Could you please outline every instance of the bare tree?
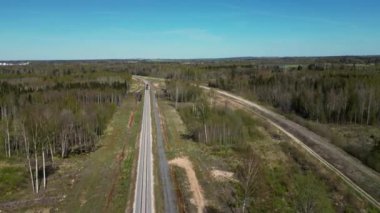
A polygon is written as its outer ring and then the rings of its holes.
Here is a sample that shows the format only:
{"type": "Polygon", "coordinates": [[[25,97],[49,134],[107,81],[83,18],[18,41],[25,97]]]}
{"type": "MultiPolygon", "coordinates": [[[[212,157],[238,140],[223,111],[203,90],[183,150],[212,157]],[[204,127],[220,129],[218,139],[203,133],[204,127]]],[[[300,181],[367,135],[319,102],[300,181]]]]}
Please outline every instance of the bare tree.
{"type": "Polygon", "coordinates": [[[250,152],[247,156],[243,158],[243,160],[242,164],[238,170],[237,173],[237,177],[239,181],[240,189],[242,192],[240,197],[240,201],[241,205],[240,208],[242,213],[245,213],[250,204],[253,200],[253,196],[255,191],[257,180],[260,168],[260,161],[258,157],[252,152],[250,152]]]}
{"type": "Polygon", "coordinates": [[[46,171],[45,167],[46,169],[45,162],[45,148],[46,147],[42,146],[42,155],[43,171],[43,186],[45,190],[46,186],[46,171]]]}
{"type": "Polygon", "coordinates": [[[177,110],[178,106],[177,108],[178,104],[178,91],[179,93],[178,88],[177,81],[175,85],[176,85],[175,101],[175,107],[177,110]]]}
{"type": "Polygon", "coordinates": [[[10,158],[11,156],[11,151],[10,136],[9,124],[9,120],[7,116],[5,120],[6,124],[6,130],[5,128],[6,136],[6,156],[10,158]]]}
{"type": "Polygon", "coordinates": [[[30,144],[28,140],[26,135],[25,126],[23,126],[22,131],[23,131],[22,135],[23,135],[25,151],[26,156],[28,165],[28,167],[30,175],[31,181],[33,192],[35,192],[35,188],[33,174],[31,163],[30,156],[30,144]]]}
{"type": "Polygon", "coordinates": [[[201,102],[197,104],[197,106],[198,112],[203,124],[205,137],[205,141],[206,145],[208,143],[208,139],[207,124],[207,120],[209,116],[209,110],[207,104],[201,102]]]}
{"type": "MultiPolygon", "coordinates": [[[[36,139],[37,140],[36,136],[37,135],[33,135],[34,152],[35,158],[35,192],[37,193],[39,192],[39,188],[38,171],[38,156],[37,152],[38,154],[37,147],[37,143],[36,139]]],[[[36,134],[37,130],[37,126],[36,128],[36,130],[35,134],[36,134]]]]}
{"type": "Polygon", "coordinates": [[[371,108],[373,94],[373,90],[370,90],[369,94],[369,98],[367,112],[367,124],[368,126],[370,122],[371,108]]]}

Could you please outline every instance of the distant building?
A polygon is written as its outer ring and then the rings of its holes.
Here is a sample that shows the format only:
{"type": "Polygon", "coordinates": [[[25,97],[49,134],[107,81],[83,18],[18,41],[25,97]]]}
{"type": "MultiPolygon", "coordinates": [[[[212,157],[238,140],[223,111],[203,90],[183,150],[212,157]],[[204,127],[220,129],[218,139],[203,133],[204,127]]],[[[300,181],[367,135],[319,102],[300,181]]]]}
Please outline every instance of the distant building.
{"type": "Polygon", "coordinates": [[[22,62],[14,63],[0,62],[0,66],[26,66],[30,64],[30,62],[22,62]]]}

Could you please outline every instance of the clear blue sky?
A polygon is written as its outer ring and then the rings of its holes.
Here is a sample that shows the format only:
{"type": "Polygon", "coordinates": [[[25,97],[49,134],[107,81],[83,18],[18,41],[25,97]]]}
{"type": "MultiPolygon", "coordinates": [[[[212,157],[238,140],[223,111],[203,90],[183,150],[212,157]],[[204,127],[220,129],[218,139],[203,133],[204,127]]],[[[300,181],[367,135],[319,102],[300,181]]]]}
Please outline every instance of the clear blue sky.
{"type": "Polygon", "coordinates": [[[331,55],[369,55],[380,54],[380,0],[217,0],[213,1],[199,0],[190,1],[184,0],[138,0],[134,1],[120,0],[0,0],[0,60],[35,59],[90,59],[113,58],[195,58],[253,56],[308,56],[331,55]]]}

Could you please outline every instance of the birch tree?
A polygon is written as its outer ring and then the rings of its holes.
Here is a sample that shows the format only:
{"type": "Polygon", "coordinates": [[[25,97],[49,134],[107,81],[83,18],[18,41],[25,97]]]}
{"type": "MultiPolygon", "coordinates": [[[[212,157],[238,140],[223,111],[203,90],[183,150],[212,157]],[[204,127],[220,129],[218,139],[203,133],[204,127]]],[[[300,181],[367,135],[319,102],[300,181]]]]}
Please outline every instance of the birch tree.
{"type": "Polygon", "coordinates": [[[245,213],[252,202],[254,201],[253,198],[256,186],[258,175],[259,174],[260,162],[259,158],[252,152],[248,152],[248,156],[242,158],[242,163],[238,169],[237,173],[237,177],[239,182],[239,188],[241,192],[240,199],[240,208],[242,213],[245,213]]]}

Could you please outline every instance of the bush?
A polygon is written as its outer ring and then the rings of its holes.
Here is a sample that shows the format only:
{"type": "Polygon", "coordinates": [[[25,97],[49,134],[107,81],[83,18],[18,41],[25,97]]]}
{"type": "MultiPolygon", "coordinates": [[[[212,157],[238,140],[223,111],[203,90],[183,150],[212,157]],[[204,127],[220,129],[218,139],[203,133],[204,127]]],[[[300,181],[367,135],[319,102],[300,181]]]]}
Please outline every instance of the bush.
{"type": "Polygon", "coordinates": [[[379,172],[380,172],[380,142],[378,141],[376,145],[373,147],[371,151],[367,157],[367,164],[372,168],[379,172]]]}
{"type": "Polygon", "coordinates": [[[226,145],[231,146],[235,145],[240,144],[244,141],[244,133],[245,127],[241,118],[237,112],[228,109],[212,108],[209,107],[206,102],[202,103],[198,103],[191,107],[184,107],[179,109],[179,113],[188,128],[190,136],[196,141],[209,144],[218,145],[226,145]]]}
{"type": "Polygon", "coordinates": [[[334,212],[331,202],[327,196],[326,198],[327,191],[325,186],[323,182],[316,178],[316,177],[309,172],[305,174],[296,175],[295,179],[295,183],[296,193],[294,201],[295,206],[298,212],[334,212]]]}

